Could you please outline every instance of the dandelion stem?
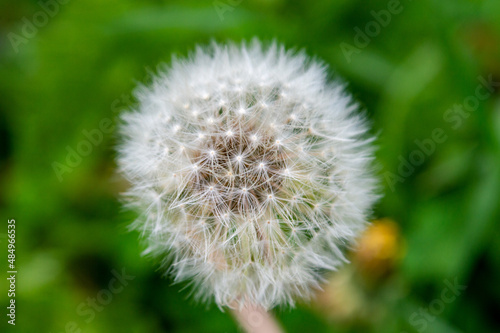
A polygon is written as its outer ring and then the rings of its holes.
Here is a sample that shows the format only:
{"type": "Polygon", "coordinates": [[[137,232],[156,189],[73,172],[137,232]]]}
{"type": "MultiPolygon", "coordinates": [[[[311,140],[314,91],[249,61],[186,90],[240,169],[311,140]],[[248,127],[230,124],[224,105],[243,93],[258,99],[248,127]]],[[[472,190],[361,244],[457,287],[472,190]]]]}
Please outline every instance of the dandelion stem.
{"type": "Polygon", "coordinates": [[[232,314],[242,327],[247,333],[282,333],[284,332],[275,318],[262,307],[253,305],[248,305],[240,309],[238,308],[231,309],[232,314]]]}

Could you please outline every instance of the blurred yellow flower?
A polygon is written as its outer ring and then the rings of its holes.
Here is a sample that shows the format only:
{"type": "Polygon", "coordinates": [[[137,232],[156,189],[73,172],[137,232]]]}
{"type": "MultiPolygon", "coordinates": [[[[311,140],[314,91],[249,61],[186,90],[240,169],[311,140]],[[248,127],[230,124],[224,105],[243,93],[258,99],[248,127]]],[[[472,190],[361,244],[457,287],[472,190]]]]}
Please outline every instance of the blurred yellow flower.
{"type": "Polygon", "coordinates": [[[374,221],[372,225],[367,228],[359,240],[358,245],[354,253],[353,260],[357,265],[363,276],[377,279],[385,276],[391,272],[397,262],[404,254],[400,232],[398,225],[392,220],[388,218],[384,218],[374,221]]]}

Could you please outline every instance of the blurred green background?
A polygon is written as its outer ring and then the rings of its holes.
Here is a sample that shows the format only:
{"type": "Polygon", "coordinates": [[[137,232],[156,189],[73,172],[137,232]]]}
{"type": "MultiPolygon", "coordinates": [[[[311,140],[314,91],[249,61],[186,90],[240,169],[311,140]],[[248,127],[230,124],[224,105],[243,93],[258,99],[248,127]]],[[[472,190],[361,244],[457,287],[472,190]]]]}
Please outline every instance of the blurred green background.
{"type": "Polygon", "coordinates": [[[0,280],[1,332],[234,332],[239,329],[229,314],[193,301],[184,285],[172,285],[172,279],[162,278],[154,263],[140,256],[142,249],[136,233],[128,233],[126,227],[136,214],[122,210],[116,196],[128,186],[115,173],[114,150],[116,132],[99,130],[108,120],[115,124],[120,111],[134,103],[131,93],[137,82],[145,82],[160,62],[170,62],[171,54],[184,57],[197,44],[219,41],[249,39],[256,36],[265,41],[274,39],[324,60],[333,72],[348,81],[348,89],[366,110],[373,123],[373,132],[379,136],[377,159],[385,195],[376,208],[374,217],[383,219],[361,240],[359,250],[350,255],[354,262],[337,272],[314,303],[299,303],[295,309],[279,308],[273,311],[288,332],[500,332],[500,83],[500,0],[391,0],[288,1],[278,0],[162,1],[98,0],[23,1],[4,0],[0,2],[0,210],[3,221],[0,233],[2,278],[7,270],[7,218],[17,219],[17,326],[6,325],[7,285],[5,277],[0,280]],[[121,287],[109,288],[115,274],[124,272],[130,276],[121,287]],[[85,147],[86,132],[100,131],[103,139],[85,147]],[[67,160],[68,150],[90,150],[79,160],[67,160]]]}

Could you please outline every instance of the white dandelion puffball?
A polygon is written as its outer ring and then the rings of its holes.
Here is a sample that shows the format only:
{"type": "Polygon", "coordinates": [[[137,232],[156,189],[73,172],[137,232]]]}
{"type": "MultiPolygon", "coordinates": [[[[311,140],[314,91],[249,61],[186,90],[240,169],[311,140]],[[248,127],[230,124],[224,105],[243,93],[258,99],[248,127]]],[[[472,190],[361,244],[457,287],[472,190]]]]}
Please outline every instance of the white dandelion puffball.
{"type": "Polygon", "coordinates": [[[132,227],[140,231],[148,247],[146,251],[158,257],[176,281],[192,280],[195,296],[205,300],[213,300],[220,306],[239,307],[252,304],[268,309],[280,304],[294,304],[295,298],[309,298],[326,271],[333,270],[346,261],[342,253],[364,228],[375,198],[376,183],[372,170],[373,150],[367,128],[357,106],[339,83],[328,83],[325,66],[309,59],[304,53],[291,52],[274,43],[265,48],[255,40],[249,44],[212,45],[205,48],[199,47],[187,60],[173,60],[171,67],[160,73],[149,86],[141,86],[136,93],[138,108],[123,115],[118,162],[121,171],[132,185],[126,196],[130,205],[142,214],[132,227]]]}

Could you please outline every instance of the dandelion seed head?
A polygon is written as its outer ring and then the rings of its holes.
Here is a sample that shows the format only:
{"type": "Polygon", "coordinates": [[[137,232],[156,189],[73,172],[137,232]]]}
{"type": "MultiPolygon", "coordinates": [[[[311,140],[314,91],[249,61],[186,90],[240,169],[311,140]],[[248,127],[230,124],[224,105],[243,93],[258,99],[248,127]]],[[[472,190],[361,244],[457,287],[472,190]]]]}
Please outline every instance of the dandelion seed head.
{"type": "Polygon", "coordinates": [[[309,298],[321,279],[319,271],[336,270],[345,260],[342,249],[364,229],[372,206],[376,199],[376,182],[372,170],[373,150],[365,121],[356,110],[357,106],[339,83],[328,83],[324,65],[311,60],[302,53],[293,53],[274,43],[266,47],[255,41],[249,44],[214,45],[197,49],[188,60],[177,61],[158,75],[151,85],[138,88],[136,95],[139,102],[137,110],[124,113],[118,162],[121,173],[129,180],[131,187],[126,195],[129,205],[141,212],[141,216],[133,225],[144,237],[148,247],[146,251],[158,257],[176,281],[193,280],[195,296],[203,300],[213,300],[220,306],[244,306],[246,302],[270,308],[280,304],[294,304],[296,298],[309,298]]]}

